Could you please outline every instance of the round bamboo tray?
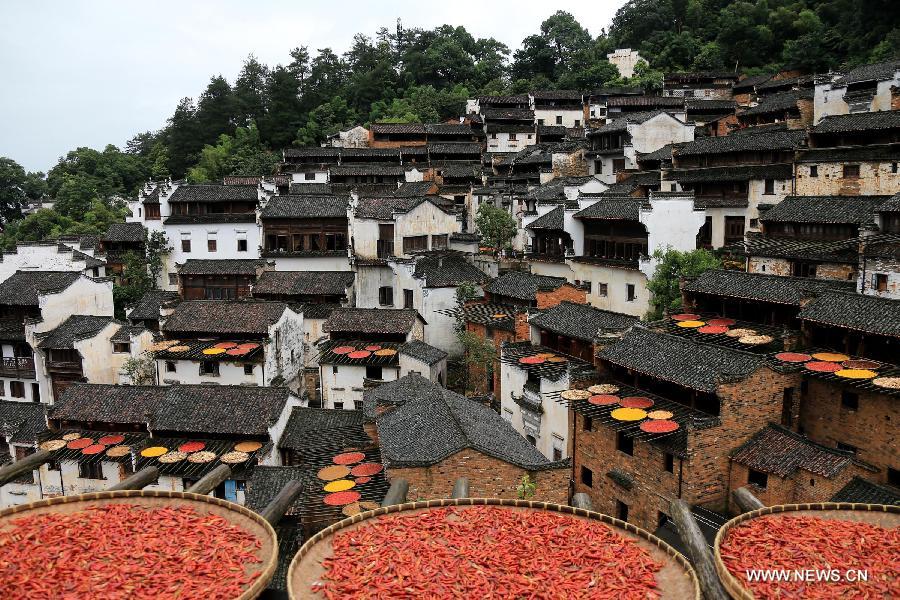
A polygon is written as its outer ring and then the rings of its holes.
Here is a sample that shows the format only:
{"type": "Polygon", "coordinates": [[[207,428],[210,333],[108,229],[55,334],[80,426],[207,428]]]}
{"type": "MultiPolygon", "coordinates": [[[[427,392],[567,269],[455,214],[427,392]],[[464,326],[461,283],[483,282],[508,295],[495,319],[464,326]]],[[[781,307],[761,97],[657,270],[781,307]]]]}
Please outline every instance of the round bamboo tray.
{"type": "Polygon", "coordinates": [[[0,530],[12,519],[44,513],[71,513],[83,510],[90,505],[105,505],[117,503],[131,504],[148,507],[188,506],[201,515],[211,514],[224,518],[230,523],[258,537],[262,544],[257,557],[262,558],[262,563],[254,563],[253,570],[260,569],[261,575],[234,600],[250,600],[258,598],[274,575],[277,565],[278,546],[275,532],[271,525],[256,513],[238,504],[205,495],[183,492],[152,490],[123,490],[89,493],[80,495],[60,497],[15,506],[0,511],[0,530]]]}
{"type": "Polygon", "coordinates": [[[620,536],[636,541],[639,546],[665,565],[656,576],[662,598],[680,600],[693,598],[699,600],[701,596],[697,578],[687,559],[663,541],[644,530],[606,515],[573,507],[549,503],[520,500],[489,498],[467,498],[434,500],[395,505],[361,513],[341,521],[321,531],[304,543],[291,562],[287,577],[288,594],[292,600],[325,598],[322,592],[312,592],[312,584],[320,580],[323,573],[322,560],[333,556],[332,538],[335,533],[344,530],[350,531],[365,526],[369,520],[382,515],[399,512],[417,513],[427,511],[431,508],[451,506],[506,506],[511,510],[526,511],[546,510],[571,515],[575,518],[597,520],[612,526],[620,536]]]}
{"type": "MultiPolygon", "coordinates": [[[[721,557],[720,547],[730,529],[749,520],[768,515],[788,513],[792,516],[804,516],[862,522],[889,528],[900,526],[900,506],[896,506],[850,503],[813,503],[811,504],[794,504],[770,506],[744,513],[728,521],[717,533],[714,544],[716,570],[724,587],[732,597],[738,600],[755,600],[755,595],[749,590],[726,567],[721,557]]],[[[765,564],[759,567],[765,569],[765,564]]]]}

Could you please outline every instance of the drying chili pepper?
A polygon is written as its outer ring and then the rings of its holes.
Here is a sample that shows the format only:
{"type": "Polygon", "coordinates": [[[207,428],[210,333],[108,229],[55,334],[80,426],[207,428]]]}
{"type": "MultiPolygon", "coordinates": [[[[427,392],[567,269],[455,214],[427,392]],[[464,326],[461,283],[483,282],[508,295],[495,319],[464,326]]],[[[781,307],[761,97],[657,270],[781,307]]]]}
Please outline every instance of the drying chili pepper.
{"type": "Polygon", "coordinates": [[[655,576],[663,566],[633,540],[623,537],[604,523],[546,511],[523,511],[487,506],[439,508],[410,514],[385,515],[369,521],[357,529],[336,533],[332,540],[333,555],[323,561],[325,573],[312,589],[329,599],[364,598],[517,598],[549,599],[574,598],[642,600],[660,597],[655,576]]]}
{"type": "Polygon", "coordinates": [[[216,515],[199,513],[188,506],[151,508],[125,503],[90,506],[83,510],[70,513],[47,513],[11,519],[0,525],[0,599],[34,599],[102,598],[106,600],[131,599],[211,599],[230,600],[239,596],[259,575],[261,542],[256,536],[216,515]]]}
{"type": "Polygon", "coordinates": [[[769,515],[751,519],[730,529],[721,544],[720,555],[727,569],[758,598],[802,598],[806,599],[900,598],[900,528],[889,529],[863,522],[802,516],[769,515]],[[838,580],[807,582],[796,578],[786,581],[748,581],[748,570],[770,570],[837,570],[841,575],[838,580]],[[842,575],[849,571],[866,571],[869,581],[854,581],[842,575]]]}

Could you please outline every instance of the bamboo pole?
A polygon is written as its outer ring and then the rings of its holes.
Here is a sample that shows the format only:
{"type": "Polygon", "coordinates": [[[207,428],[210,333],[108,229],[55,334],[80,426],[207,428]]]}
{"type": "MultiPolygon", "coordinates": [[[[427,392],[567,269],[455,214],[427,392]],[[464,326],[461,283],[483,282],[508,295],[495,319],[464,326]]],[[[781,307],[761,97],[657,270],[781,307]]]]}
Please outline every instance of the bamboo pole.
{"type": "Polygon", "coordinates": [[[302,483],[298,480],[292,480],[287,483],[279,492],[264,508],[259,514],[274,527],[288,510],[300,494],[302,490],[302,483]]]}
{"type": "Polygon", "coordinates": [[[399,478],[393,481],[388,491],[381,504],[382,507],[393,506],[391,505],[406,503],[409,485],[405,479],[399,478]]]}
{"type": "Polygon", "coordinates": [[[670,507],[672,518],[676,525],[680,536],[686,548],[687,554],[693,565],[703,596],[707,600],[729,600],[730,597],[723,587],[717,573],[710,548],[686,502],[677,499],[671,502],[670,507]]]}
{"type": "Polygon", "coordinates": [[[466,477],[461,477],[456,480],[453,488],[451,498],[456,499],[469,497],[469,481],[466,477]]]}
{"type": "Polygon", "coordinates": [[[228,479],[232,472],[231,467],[223,463],[216,467],[188,488],[186,492],[201,494],[208,494],[214,490],[219,484],[228,479]]]}
{"type": "Polygon", "coordinates": [[[0,469],[0,486],[6,484],[25,472],[33,470],[50,461],[52,457],[52,453],[45,450],[40,450],[1,468],[0,469]]]}
{"type": "Polygon", "coordinates": [[[141,489],[147,485],[154,483],[159,477],[159,471],[157,467],[153,466],[147,466],[118,483],[108,488],[108,491],[125,490],[137,490],[141,489]]]}

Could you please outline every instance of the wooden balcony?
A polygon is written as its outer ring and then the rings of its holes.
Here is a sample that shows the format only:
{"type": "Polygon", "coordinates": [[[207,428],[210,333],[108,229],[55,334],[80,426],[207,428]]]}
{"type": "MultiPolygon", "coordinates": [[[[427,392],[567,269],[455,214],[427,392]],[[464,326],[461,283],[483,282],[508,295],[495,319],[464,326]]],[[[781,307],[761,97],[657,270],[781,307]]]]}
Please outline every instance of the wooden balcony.
{"type": "Polygon", "coordinates": [[[31,379],[35,378],[35,368],[33,358],[21,357],[2,357],[0,360],[0,375],[12,377],[19,379],[31,379]]]}

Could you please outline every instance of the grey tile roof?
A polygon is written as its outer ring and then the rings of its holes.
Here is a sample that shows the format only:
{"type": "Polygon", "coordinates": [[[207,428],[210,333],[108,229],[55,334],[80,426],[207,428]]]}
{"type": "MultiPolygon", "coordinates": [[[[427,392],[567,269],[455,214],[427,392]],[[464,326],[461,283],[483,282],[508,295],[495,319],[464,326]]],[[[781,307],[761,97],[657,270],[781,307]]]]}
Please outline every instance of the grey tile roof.
{"type": "Polygon", "coordinates": [[[684,99],[680,97],[635,95],[633,96],[618,96],[610,97],[607,101],[607,107],[636,106],[659,107],[684,107],[684,99]]]}
{"type": "Polygon", "coordinates": [[[101,241],[114,242],[128,242],[139,243],[144,242],[147,233],[143,225],[138,222],[129,222],[127,223],[113,223],[101,237],[101,241]]]}
{"type": "Polygon", "coordinates": [[[562,205],[558,205],[558,206],[529,224],[524,228],[529,229],[539,229],[564,230],[565,207],[562,205]]]}
{"type": "Polygon", "coordinates": [[[764,222],[819,223],[851,224],[862,225],[873,223],[877,207],[889,198],[885,196],[787,196],[780,202],[760,215],[760,220],[764,222]]]}
{"type": "Polygon", "coordinates": [[[599,309],[586,304],[579,304],[565,301],[539,314],[532,316],[528,321],[533,325],[543,329],[575,339],[591,342],[599,332],[605,331],[626,329],[638,321],[636,317],[599,309]]]}
{"type": "Polygon", "coordinates": [[[177,292],[160,290],[150,290],[144,294],[136,304],[128,315],[128,319],[132,321],[147,320],[159,320],[159,311],[161,303],[177,300],[179,297],[177,292]]]}
{"type": "Polygon", "coordinates": [[[539,470],[559,466],[547,459],[498,414],[488,407],[443,388],[416,374],[410,374],[396,381],[384,384],[375,390],[377,398],[390,397],[393,408],[376,418],[382,455],[389,468],[434,465],[462,450],[472,449],[522,468],[539,470]]]}
{"type": "Polygon", "coordinates": [[[767,237],[757,233],[749,232],[746,236],[744,241],[735,246],[749,256],[755,256],[809,259],[830,262],[836,262],[854,264],[858,262],[859,239],[855,238],[843,240],[830,241],[810,240],[795,238],[767,237]]]}
{"type": "Polygon", "coordinates": [[[798,151],[794,160],[799,163],[818,162],[890,162],[900,160],[900,144],[876,144],[857,146],[809,148],[798,151]]]}
{"type": "Polygon", "coordinates": [[[278,445],[282,448],[302,448],[308,446],[308,438],[312,435],[331,430],[349,428],[361,429],[366,421],[363,411],[359,410],[343,410],[300,407],[294,407],[278,445]]]}
{"type": "Polygon", "coordinates": [[[900,192],[891,197],[886,200],[878,206],[876,210],[879,212],[900,212],[900,192]]]}
{"type": "Polygon", "coordinates": [[[178,266],[178,273],[182,275],[216,275],[220,274],[231,275],[256,275],[258,269],[264,267],[266,261],[259,259],[187,259],[183,265],[178,266]]]}
{"type": "Polygon", "coordinates": [[[666,145],[657,150],[656,151],[644,154],[638,154],[638,161],[656,161],[671,160],[672,154],[673,144],[666,144],[666,145]]]}
{"type": "Polygon", "coordinates": [[[346,217],[349,199],[342,196],[294,195],[272,197],[261,211],[260,215],[262,219],[285,218],[321,218],[346,217]]]}
{"type": "Polygon", "coordinates": [[[582,92],[578,90],[543,90],[539,91],[533,91],[529,94],[536,99],[557,100],[576,100],[581,101],[582,97],[582,92]]]}
{"type": "Polygon", "coordinates": [[[137,336],[146,331],[148,331],[143,325],[121,325],[115,334],[111,336],[110,341],[115,343],[119,342],[124,343],[130,343],[133,336],[137,336]]]}
{"type": "Polygon", "coordinates": [[[302,313],[305,319],[327,319],[333,310],[340,307],[338,304],[328,303],[305,303],[298,309],[302,313]]]}
{"type": "Polygon", "coordinates": [[[424,125],[420,123],[372,123],[368,129],[375,134],[416,134],[424,136],[426,131],[424,125]]]}
{"type": "Polygon", "coordinates": [[[398,197],[419,197],[427,195],[436,184],[432,181],[422,181],[420,182],[405,182],[400,185],[396,191],[391,194],[391,196],[398,197]]]}
{"type": "Polygon", "coordinates": [[[425,124],[425,131],[429,136],[454,135],[472,135],[478,133],[471,126],[463,124],[449,123],[431,123],[429,124],[425,124]]]}
{"type": "Polygon", "coordinates": [[[17,271],[0,284],[0,305],[25,306],[37,306],[40,295],[59,292],[67,288],[81,277],[81,273],[73,271],[69,272],[39,271],[17,271]]]}
{"type": "Polygon", "coordinates": [[[315,158],[319,157],[335,159],[340,156],[342,149],[337,147],[324,147],[308,146],[310,147],[284,148],[284,156],[287,158],[306,158],[310,157],[315,158]]]}
{"type": "Polygon", "coordinates": [[[669,114],[664,110],[654,110],[644,112],[628,113],[596,129],[591,130],[588,134],[589,136],[610,133],[625,131],[628,124],[641,124],[661,114],[669,114]]]}
{"type": "Polygon", "coordinates": [[[39,433],[47,429],[44,410],[46,405],[39,403],[0,400],[0,438],[9,436],[12,442],[24,443],[35,442],[39,433]]]}
{"type": "Polygon", "coordinates": [[[533,120],[534,116],[534,112],[530,109],[526,108],[482,108],[481,113],[482,117],[486,120],[533,120]]]}
{"type": "Polygon", "coordinates": [[[887,298],[882,298],[856,293],[825,292],[803,306],[799,315],[802,320],[811,321],[816,323],[874,334],[895,337],[900,337],[900,300],[887,298]]]}
{"type": "Polygon", "coordinates": [[[788,87],[794,87],[811,84],[814,82],[815,76],[809,75],[802,76],[777,79],[771,78],[755,87],[758,92],[764,92],[773,89],[788,87]]]}
{"type": "Polygon", "coordinates": [[[253,294],[261,296],[274,295],[282,296],[291,295],[345,295],[348,287],[353,285],[355,273],[350,271],[265,271],[259,277],[253,288],[253,294]]]}
{"type": "Polygon", "coordinates": [[[129,386],[76,383],[69,387],[50,410],[49,418],[66,421],[97,422],[124,424],[145,424],[149,420],[152,431],[263,436],[268,435],[268,427],[274,424],[291,394],[287,388],[215,385],[129,386]]]}
{"type": "Polygon", "coordinates": [[[859,477],[854,477],[851,481],[835,494],[830,500],[832,502],[844,502],[866,504],[900,505],[900,489],[881,485],[865,480],[859,477]]]}
{"type": "Polygon", "coordinates": [[[676,336],[652,331],[636,325],[619,341],[607,347],[598,354],[601,359],[655,378],[703,392],[714,393],[719,385],[731,381],[740,381],[765,365],[764,357],[708,344],[701,344],[676,336]]]}
{"type": "Polygon", "coordinates": [[[223,179],[223,185],[257,186],[262,181],[263,177],[261,176],[225,176],[223,179]]]}
{"type": "Polygon", "coordinates": [[[277,322],[288,308],[284,302],[204,300],[192,300],[179,303],[161,327],[164,332],[180,335],[189,335],[211,334],[229,336],[245,336],[266,337],[270,326],[277,322]]]}
{"type": "Polygon", "coordinates": [[[840,290],[851,291],[855,289],[855,282],[781,276],[726,270],[710,270],[684,285],[685,291],[783,304],[799,307],[803,301],[832,290],[840,290]]]}
{"type": "Polygon", "coordinates": [[[683,183],[748,181],[752,179],[777,179],[782,180],[793,179],[793,168],[791,164],[772,164],[770,165],[728,166],[692,169],[674,170],[667,173],[667,179],[673,180],[683,183]]]}
{"type": "Polygon", "coordinates": [[[234,201],[257,201],[258,195],[256,186],[198,185],[180,185],[169,198],[169,202],[211,202],[234,201]]]}
{"type": "Polygon", "coordinates": [[[414,340],[404,343],[400,348],[400,354],[406,355],[429,365],[433,365],[448,357],[448,353],[440,349],[418,340],[414,340]]]}
{"type": "Polygon", "coordinates": [[[786,92],[779,93],[764,97],[757,105],[740,112],[738,116],[751,116],[778,113],[797,108],[797,103],[801,100],[812,100],[813,96],[813,90],[794,90],[786,92]]]}
{"type": "Polygon", "coordinates": [[[362,218],[384,220],[392,220],[394,213],[405,213],[425,202],[430,202],[442,210],[448,212],[446,201],[432,196],[419,196],[417,197],[368,197],[360,198],[355,209],[355,217],[362,218]]]}
{"type": "Polygon", "coordinates": [[[291,183],[289,190],[290,195],[303,195],[326,196],[330,196],[332,193],[332,188],[330,184],[326,183],[291,183]]]}
{"type": "Polygon", "coordinates": [[[739,81],[732,86],[732,90],[739,93],[745,91],[752,91],[753,88],[766,82],[771,79],[773,75],[769,74],[762,74],[764,75],[749,76],[739,81]]]}
{"type": "Polygon", "coordinates": [[[720,99],[686,98],[685,103],[686,110],[703,113],[709,111],[715,112],[729,109],[733,112],[737,104],[734,100],[720,99]]]}
{"type": "Polygon", "coordinates": [[[489,276],[469,262],[464,256],[458,253],[441,251],[425,254],[417,257],[413,277],[425,278],[425,286],[430,288],[441,287],[455,287],[465,282],[477,284],[482,284],[490,280],[489,276]]]}
{"type": "Polygon", "coordinates": [[[536,294],[540,291],[554,291],[566,283],[565,278],[539,275],[517,271],[509,271],[496,278],[484,288],[487,292],[517,299],[531,301],[536,300],[536,294]]]}
{"type": "Polygon", "coordinates": [[[93,337],[109,324],[115,322],[114,318],[109,316],[72,315],[55,328],[44,335],[40,335],[39,348],[66,349],[73,349],[75,341],[93,337]]]}
{"type": "Polygon", "coordinates": [[[576,213],[575,212],[574,218],[592,219],[632,220],[635,221],[639,220],[640,209],[647,203],[646,199],[627,196],[608,196],[604,195],[600,200],[576,213]]]}
{"type": "Polygon", "coordinates": [[[338,333],[349,332],[369,334],[408,334],[413,328],[417,318],[421,318],[415,309],[342,308],[334,310],[323,326],[323,331],[329,333],[338,333]]]}
{"type": "Polygon", "coordinates": [[[427,147],[429,153],[450,154],[465,154],[480,155],[482,149],[480,143],[474,142],[428,142],[427,147]]]}
{"type": "Polygon", "coordinates": [[[828,448],[814,442],[806,437],[775,424],[770,424],[751,437],[747,442],[732,452],[731,460],[755,470],[774,474],[784,478],[792,475],[799,469],[832,479],[853,462],[850,453],[828,448]]]}
{"type": "Polygon", "coordinates": [[[403,166],[374,164],[361,164],[357,165],[351,164],[336,166],[331,167],[330,171],[331,177],[358,176],[363,176],[376,175],[402,177],[407,169],[403,166]]]}
{"type": "Polygon", "coordinates": [[[792,151],[799,147],[805,138],[807,132],[800,130],[774,130],[767,129],[754,133],[748,132],[737,135],[719,136],[700,138],[692,142],[676,145],[675,156],[684,156],[741,152],[792,151]]]}
{"type": "Polygon", "coordinates": [[[851,70],[842,77],[835,81],[834,86],[845,86],[854,83],[877,80],[877,81],[891,79],[900,68],[900,61],[896,60],[866,65],[861,66],[851,70]]]}
{"type": "Polygon", "coordinates": [[[824,118],[812,130],[814,134],[851,132],[894,129],[900,129],[900,110],[865,112],[842,115],[831,115],[824,118]]]}

